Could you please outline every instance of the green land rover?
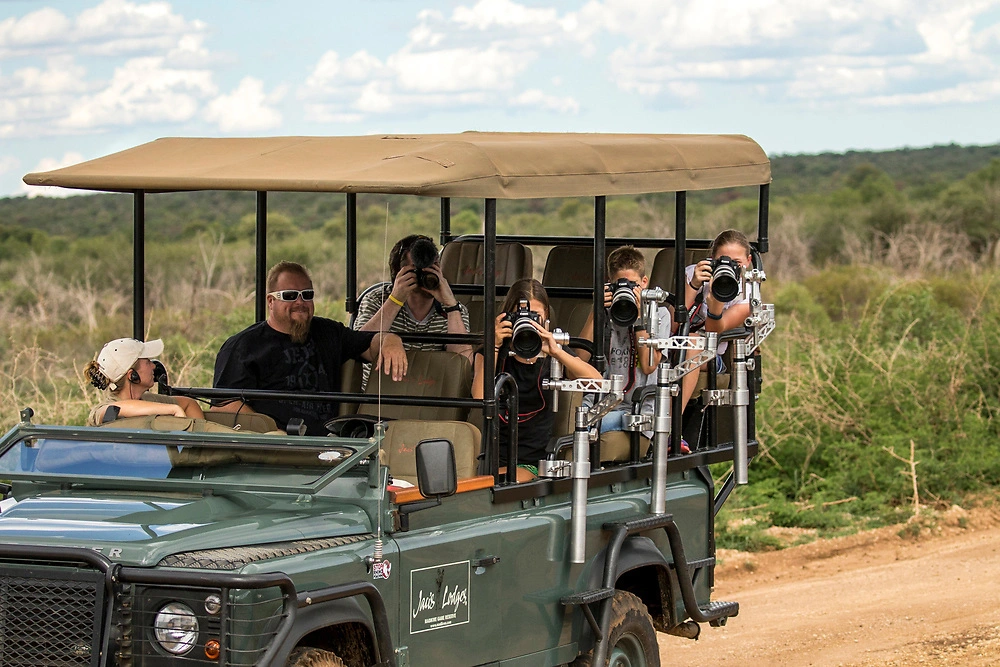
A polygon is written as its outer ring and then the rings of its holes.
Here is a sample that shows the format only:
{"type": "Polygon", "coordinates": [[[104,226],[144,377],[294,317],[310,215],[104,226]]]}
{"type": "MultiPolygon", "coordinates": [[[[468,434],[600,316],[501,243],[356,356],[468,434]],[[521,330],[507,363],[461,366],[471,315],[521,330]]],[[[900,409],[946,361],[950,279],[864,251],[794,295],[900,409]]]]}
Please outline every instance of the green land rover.
{"type": "MultiPolygon", "coordinates": [[[[757,143],[743,136],[466,133],[454,135],[163,139],[75,166],[24,177],[28,184],[129,193],[134,197],[134,336],[144,332],[144,199],[166,191],[233,190],[257,193],[256,314],[264,319],[268,191],[317,192],[346,197],[347,312],[357,312],[357,196],[372,193],[440,198],[442,270],[474,317],[470,334],[402,338],[493,346],[493,313],[513,279],[534,275],[533,258],[546,261],[542,279],[552,300],[552,326],[577,334],[582,313],[595,313],[594,342],[559,334],[565,346],[590,348],[593,364],[603,370],[605,257],[611,248],[629,243],[656,255],[641,305],[650,317],[685,282],[684,265],[705,255],[710,239],[687,239],[687,193],[711,189],[756,188],[758,211],[753,266],[738,275],[753,310],[742,328],[718,334],[693,331],[683,302],[673,308],[676,335],[640,341],[664,353],[653,387],[654,415],[632,414],[626,431],[598,435],[597,421],[622,398],[622,379],[568,380],[555,367],[550,380],[558,434],[533,480],[521,482],[500,467],[499,428],[511,428],[509,461],[516,457],[516,428],[498,420],[498,409],[517,397],[513,379],[503,375],[478,399],[471,398],[469,360],[447,351],[410,350],[407,377],[360,386],[360,368],[345,364],[341,393],[284,394],[162,385],[159,391],[209,400],[237,396],[340,403],[342,414],[329,435],[303,434],[292,425],[258,423],[208,409],[205,421],[168,417],[118,419],[99,427],[36,424],[28,405],[0,447],[0,667],[210,665],[456,665],[659,665],[670,649],[658,647],[656,631],[696,639],[702,624],[721,625],[739,612],[737,602],[711,601],[715,561],[714,518],[736,485],[746,482],[748,460],[756,453],[754,408],[762,374],[758,347],[774,326],[773,307],[760,300],[761,255],[767,251],[769,161],[757,143]],[[498,235],[498,200],[585,197],[594,203],[593,237],[498,235]],[[675,223],[673,238],[628,238],[608,234],[607,197],[672,193],[675,223]],[[714,357],[722,340],[730,342],[725,373],[709,364],[696,400],[683,411],[679,389],[683,377],[714,357]],[[482,201],[482,234],[452,235],[451,198],[482,201]],[[580,401],[587,391],[597,396],[588,408],[580,401]]],[[[494,377],[493,355],[485,355],[485,377],[494,377]]]]}

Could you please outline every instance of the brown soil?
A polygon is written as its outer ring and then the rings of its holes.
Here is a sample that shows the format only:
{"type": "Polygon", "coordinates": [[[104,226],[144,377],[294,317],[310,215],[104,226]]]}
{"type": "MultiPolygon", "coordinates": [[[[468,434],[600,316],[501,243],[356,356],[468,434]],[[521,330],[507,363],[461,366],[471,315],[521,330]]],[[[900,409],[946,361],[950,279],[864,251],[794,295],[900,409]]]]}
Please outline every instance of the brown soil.
{"type": "Polygon", "coordinates": [[[822,540],[776,552],[754,554],[720,550],[713,599],[740,601],[740,613],[721,629],[703,625],[699,641],[659,634],[661,661],[664,666],[732,667],[739,666],[876,666],[957,665],[980,667],[1000,665],[1000,509],[979,509],[968,511],[957,507],[911,524],[901,537],[901,526],[884,528],[841,538],[822,540]]]}

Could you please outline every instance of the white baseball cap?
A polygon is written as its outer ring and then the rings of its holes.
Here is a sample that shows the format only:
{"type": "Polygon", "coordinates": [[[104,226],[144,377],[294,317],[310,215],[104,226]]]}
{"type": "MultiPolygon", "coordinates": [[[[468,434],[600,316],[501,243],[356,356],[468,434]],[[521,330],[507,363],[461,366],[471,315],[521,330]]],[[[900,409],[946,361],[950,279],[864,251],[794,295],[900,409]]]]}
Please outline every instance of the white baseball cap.
{"type": "Polygon", "coordinates": [[[162,354],[164,347],[162,340],[158,339],[145,342],[130,338],[122,338],[111,341],[104,346],[97,358],[97,363],[100,370],[113,384],[121,380],[138,359],[151,359],[162,354]]]}

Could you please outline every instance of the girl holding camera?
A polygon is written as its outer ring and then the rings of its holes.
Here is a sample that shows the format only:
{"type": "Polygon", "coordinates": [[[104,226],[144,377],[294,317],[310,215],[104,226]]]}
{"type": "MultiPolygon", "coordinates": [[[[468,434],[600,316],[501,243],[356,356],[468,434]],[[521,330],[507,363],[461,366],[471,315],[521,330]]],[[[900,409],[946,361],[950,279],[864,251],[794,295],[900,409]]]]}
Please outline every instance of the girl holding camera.
{"type": "MultiPolygon", "coordinates": [[[[715,238],[710,250],[710,257],[686,267],[685,303],[689,312],[692,332],[702,329],[719,333],[742,326],[747,317],[752,313],[746,287],[740,282],[740,289],[733,298],[727,301],[720,300],[712,288],[713,280],[720,266],[728,266],[738,271],[752,267],[751,246],[745,234],[737,230],[731,229],[722,232],[715,238]]],[[[685,377],[681,388],[685,406],[693,394],[700,374],[693,372],[685,377]]],[[[726,370],[722,357],[728,346],[728,342],[720,342],[717,349],[716,369],[720,374],[726,370]]],[[[730,272],[723,270],[722,275],[729,279],[730,272]]]]}
{"type": "MultiPolygon", "coordinates": [[[[537,462],[545,457],[547,446],[553,434],[555,415],[551,408],[551,390],[542,389],[542,381],[549,377],[550,365],[545,357],[554,356],[563,366],[567,378],[601,378],[600,373],[588,363],[575,356],[556,343],[547,327],[549,320],[549,301],[545,290],[539,281],[532,279],[521,279],[512,284],[502,307],[503,312],[495,319],[495,366],[497,375],[506,372],[512,376],[518,388],[518,447],[517,451],[518,481],[525,481],[537,475],[537,462]],[[522,332],[527,325],[533,328],[541,342],[538,354],[530,358],[517,353],[511,346],[516,326],[522,332]]],[[[484,398],[484,349],[475,352],[472,391],[473,398],[484,398]]],[[[501,466],[507,466],[508,433],[507,424],[510,417],[501,403],[499,437],[501,466]]]]}

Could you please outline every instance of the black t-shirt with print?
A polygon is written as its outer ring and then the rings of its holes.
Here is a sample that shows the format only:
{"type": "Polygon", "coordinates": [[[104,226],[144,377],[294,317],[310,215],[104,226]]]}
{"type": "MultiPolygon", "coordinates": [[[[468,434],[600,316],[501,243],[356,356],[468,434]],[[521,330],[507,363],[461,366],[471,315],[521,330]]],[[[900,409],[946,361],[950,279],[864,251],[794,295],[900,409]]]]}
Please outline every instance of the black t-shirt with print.
{"type": "MultiPolygon", "coordinates": [[[[214,387],[272,390],[287,392],[317,392],[340,391],[341,365],[348,358],[360,359],[360,355],[370,347],[374,333],[353,331],[341,323],[330,319],[313,317],[307,342],[300,344],[293,343],[289,335],[277,331],[264,322],[257,323],[228,339],[219,351],[215,366],[214,387]]],[[[305,421],[308,435],[326,435],[325,423],[338,414],[339,402],[251,400],[246,403],[255,410],[273,417],[281,429],[292,417],[300,417],[305,421]]]]}

